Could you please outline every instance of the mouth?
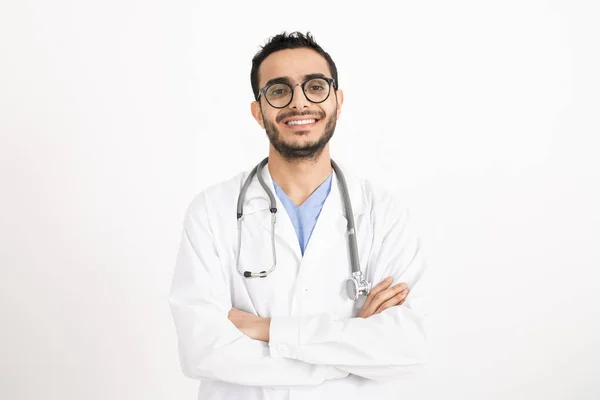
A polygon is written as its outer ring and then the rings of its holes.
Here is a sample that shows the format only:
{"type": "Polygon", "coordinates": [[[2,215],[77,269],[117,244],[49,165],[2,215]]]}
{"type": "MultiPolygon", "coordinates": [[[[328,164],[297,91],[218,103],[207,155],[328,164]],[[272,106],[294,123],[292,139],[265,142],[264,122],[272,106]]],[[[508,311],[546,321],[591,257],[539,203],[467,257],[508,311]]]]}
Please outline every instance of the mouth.
{"type": "Polygon", "coordinates": [[[319,118],[307,117],[309,118],[303,117],[305,118],[296,118],[292,119],[282,122],[288,129],[297,130],[304,130],[309,129],[315,126],[320,120],[319,118]]]}

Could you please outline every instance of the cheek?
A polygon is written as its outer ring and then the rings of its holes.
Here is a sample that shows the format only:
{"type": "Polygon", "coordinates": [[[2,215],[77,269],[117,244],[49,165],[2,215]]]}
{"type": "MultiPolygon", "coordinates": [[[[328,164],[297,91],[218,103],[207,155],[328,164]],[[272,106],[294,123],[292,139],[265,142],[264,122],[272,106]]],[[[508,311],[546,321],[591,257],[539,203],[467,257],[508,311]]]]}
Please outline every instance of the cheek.
{"type": "Polygon", "coordinates": [[[261,112],[261,124],[263,127],[264,129],[265,125],[265,124],[269,123],[273,124],[275,123],[274,119],[275,117],[271,115],[267,112],[266,114],[264,108],[261,112]]]}
{"type": "Polygon", "coordinates": [[[336,98],[330,98],[331,102],[328,104],[327,108],[324,108],[324,111],[327,113],[328,117],[334,116],[337,114],[339,114],[338,109],[338,104],[335,99],[336,98]]]}
{"type": "Polygon", "coordinates": [[[269,112],[263,114],[264,121],[265,121],[274,125],[278,124],[277,123],[276,121],[277,115],[277,113],[269,112]]]}
{"type": "Polygon", "coordinates": [[[339,118],[339,113],[337,107],[338,106],[334,103],[331,108],[332,109],[327,110],[328,119],[335,119],[339,118]]]}

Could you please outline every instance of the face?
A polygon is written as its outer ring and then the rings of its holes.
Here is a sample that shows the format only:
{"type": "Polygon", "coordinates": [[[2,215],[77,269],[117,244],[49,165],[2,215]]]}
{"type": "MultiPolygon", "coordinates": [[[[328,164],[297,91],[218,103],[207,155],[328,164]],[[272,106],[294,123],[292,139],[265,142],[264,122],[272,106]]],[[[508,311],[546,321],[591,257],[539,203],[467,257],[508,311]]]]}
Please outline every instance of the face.
{"type": "MultiPolygon", "coordinates": [[[[253,116],[265,130],[272,146],[281,156],[289,161],[308,160],[317,158],[328,144],[335,130],[336,122],[340,115],[343,98],[342,90],[335,91],[332,83],[329,96],[325,101],[317,104],[308,100],[300,85],[294,87],[292,102],[284,108],[275,108],[268,103],[263,93],[260,97],[258,102],[253,102],[251,106],[253,116]],[[315,120],[307,125],[289,121],[306,121],[315,120]]],[[[259,89],[276,79],[283,80],[292,85],[303,82],[307,76],[319,75],[332,78],[326,59],[311,49],[302,48],[281,50],[271,54],[262,62],[259,68],[259,89]]]]}

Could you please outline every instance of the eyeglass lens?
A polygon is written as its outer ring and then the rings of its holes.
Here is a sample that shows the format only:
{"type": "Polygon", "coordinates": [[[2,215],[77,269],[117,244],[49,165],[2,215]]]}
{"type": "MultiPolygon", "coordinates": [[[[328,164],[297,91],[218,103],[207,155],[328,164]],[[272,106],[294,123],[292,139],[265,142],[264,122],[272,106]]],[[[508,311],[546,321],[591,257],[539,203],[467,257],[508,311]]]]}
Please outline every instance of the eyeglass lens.
{"type": "MultiPolygon", "coordinates": [[[[290,85],[283,83],[276,83],[266,88],[266,100],[274,107],[284,107],[290,103],[292,96],[292,88],[290,85]]],[[[304,93],[311,102],[318,103],[323,102],[328,96],[330,88],[327,80],[319,78],[315,78],[306,82],[304,86],[304,93]]]]}

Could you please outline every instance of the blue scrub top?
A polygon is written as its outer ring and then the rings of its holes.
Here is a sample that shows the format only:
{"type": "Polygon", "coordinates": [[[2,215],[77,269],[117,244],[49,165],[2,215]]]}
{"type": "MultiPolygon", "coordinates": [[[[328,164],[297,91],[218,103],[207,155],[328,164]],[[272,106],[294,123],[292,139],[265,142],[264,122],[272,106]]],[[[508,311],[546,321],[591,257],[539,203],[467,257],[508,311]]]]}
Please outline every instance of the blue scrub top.
{"type": "Polygon", "coordinates": [[[310,196],[306,201],[299,206],[297,206],[292,202],[284,191],[273,181],[275,192],[281,201],[289,216],[295,229],[299,242],[302,254],[303,255],[323,205],[331,189],[332,173],[310,196]]]}

